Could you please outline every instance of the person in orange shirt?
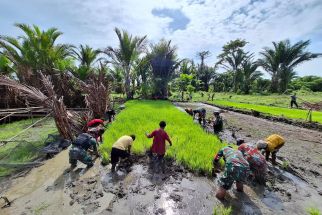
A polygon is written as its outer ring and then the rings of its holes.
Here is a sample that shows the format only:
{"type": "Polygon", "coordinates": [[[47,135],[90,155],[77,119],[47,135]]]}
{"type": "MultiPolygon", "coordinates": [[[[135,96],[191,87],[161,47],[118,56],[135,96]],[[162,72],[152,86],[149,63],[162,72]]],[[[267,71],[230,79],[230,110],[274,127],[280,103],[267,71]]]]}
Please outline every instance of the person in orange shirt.
{"type": "Polygon", "coordinates": [[[269,159],[270,154],[272,154],[272,164],[275,165],[276,165],[276,155],[279,150],[283,145],[284,147],[285,142],[284,138],[282,136],[275,134],[273,134],[269,136],[264,140],[261,140],[257,142],[257,149],[262,151],[263,156],[265,153],[267,162],[269,159]]]}

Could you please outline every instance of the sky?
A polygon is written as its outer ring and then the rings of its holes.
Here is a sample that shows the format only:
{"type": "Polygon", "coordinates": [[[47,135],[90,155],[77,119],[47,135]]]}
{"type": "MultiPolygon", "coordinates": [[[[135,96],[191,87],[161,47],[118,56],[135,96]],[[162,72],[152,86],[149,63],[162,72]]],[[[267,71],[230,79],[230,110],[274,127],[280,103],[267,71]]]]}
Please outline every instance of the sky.
{"type": "MultiPolygon", "coordinates": [[[[114,29],[116,27],[127,30],[133,35],[142,36],[147,35],[149,42],[154,43],[163,38],[170,40],[178,47],[178,54],[180,58],[191,58],[198,62],[197,52],[207,50],[211,51],[211,56],[206,59],[206,63],[211,66],[215,65],[217,55],[220,54],[223,45],[231,40],[239,38],[245,39],[248,43],[245,48],[247,51],[254,52],[257,58],[263,47],[272,47],[272,41],[278,41],[288,39],[293,43],[302,40],[311,40],[308,50],[315,53],[322,53],[322,0],[117,0],[0,0],[0,35],[20,36],[21,32],[15,27],[14,23],[36,24],[43,29],[55,27],[64,33],[59,40],[60,43],[68,43],[76,45],[87,44],[95,48],[103,48],[109,46],[115,47],[118,41],[114,29]]],[[[302,64],[295,69],[299,76],[310,75],[317,75],[322,76],[322,57],[302,64]]]]}

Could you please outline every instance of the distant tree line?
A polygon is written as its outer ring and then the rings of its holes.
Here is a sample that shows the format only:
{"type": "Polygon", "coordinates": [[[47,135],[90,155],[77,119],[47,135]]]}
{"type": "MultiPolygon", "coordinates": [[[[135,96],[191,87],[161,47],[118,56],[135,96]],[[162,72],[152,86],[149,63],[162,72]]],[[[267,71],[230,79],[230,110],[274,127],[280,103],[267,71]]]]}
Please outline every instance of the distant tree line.
{"type": "Polygon", "coordinates": [[[115,32],[118,39],[118,45],[114,47],[107,46],[106,48],[96,49],[84,44],[77,46],[57,43],[57,39],[63,34],[55,28],[50,28],[42,31],[38,26],[31,26],[24,24],[14,24],[24,33],[17,38],[3,35],[0,36],[0,75],[5,75],[22,83],[40,89],[42,88],[39,72],[51,77],[55,90],[59,96],[63,96],[65,104],[69,106],[84,106],[84,94],[76,79],[82,80],[85,84],[93,75],[104,72],[106,77],[112,84],[113,92],[125,95],[128,100],[135,97],[165,99],[174,91],[179,92],[183,99],[185,93],[191,94],[196,91],[231,92],[248,94],[254,92],[263,92],[282,93],[289,89],[306,89],[314,91],[321,91],[321,77],[309,76],[300,78],[296,77],[295,68],[300,64],[320,56],[306,51],[311,41],[300,41],[294,44],[287,40],[273,43],[272,47],[265,47],[260,53],[260,58],[256,60],[253,53],[245,52],[246,41],[241,39],[231,41],[224,45],[221,52],[217,57],[217,62],[212,62],[213,66],[206,65],[206,60],[212,54],[208,51],[203,51],[196,53],[201,63],[197,63],[189,59],[179,59],[177,53],[177,47],[167,40],[163,39],[156,43],[149,43],[146,36],[133,36],[126,31],[115,28],[115,32]],[[270,80],[263,78],[259,68],[263,69],[271,76],[270,80]],[[225,72],[218,72],[220,67],[225,72]]]}

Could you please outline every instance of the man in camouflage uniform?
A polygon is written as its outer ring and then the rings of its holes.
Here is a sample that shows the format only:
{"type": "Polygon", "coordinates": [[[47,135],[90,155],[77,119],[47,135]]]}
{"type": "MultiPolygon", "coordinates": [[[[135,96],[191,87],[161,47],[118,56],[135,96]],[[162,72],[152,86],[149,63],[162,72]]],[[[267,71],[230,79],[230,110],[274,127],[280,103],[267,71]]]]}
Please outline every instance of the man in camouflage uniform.
{"type": "Polygon", "coordinates": [[[267,164],[265,158],[256,147],[249,143],[245,143],[244,140],[240,139],[238,141],[237,139],[238,150],[241,151],[245,159],[248,161],[252,175],[254,178],[254,180],[260,184],[265,184],[266,178],[267,168],[267,164]]]}
{"type": "Polygon", "coordinates": [[[87,133],[82,133],[77,137],[75,141],[73,141],[72,147],[69,152],[69,163],[71,164],[71,168],[75,168],[77,165],[77,161],[79,161],[87,165],[87,169],[93,166],[93,162],[92,157],[86,152],[91,148],[96,156],[98,156],[97,147],[97,143],[94,137],[87,133]]]}
{"type": "Polygon", "coordinates": [[[249,167],[249,163],[245,159],[240,151],[232,149],[232,148],[227,146],[219,150],[219,151],[215,156],[213,162],[215,172],[219,167],[219,162],[221,158],[223,158],[225,162],[225,167],[224,174],[220,177],[218,181],[220,187],[215,196],[219,199],[224,199],[226,193],[232,186],[234,182],[235,181],[236,181],[236,185],[237,191],[243,192],[243,184],[247,179],[249,175],[250,170],[249,167]]]}

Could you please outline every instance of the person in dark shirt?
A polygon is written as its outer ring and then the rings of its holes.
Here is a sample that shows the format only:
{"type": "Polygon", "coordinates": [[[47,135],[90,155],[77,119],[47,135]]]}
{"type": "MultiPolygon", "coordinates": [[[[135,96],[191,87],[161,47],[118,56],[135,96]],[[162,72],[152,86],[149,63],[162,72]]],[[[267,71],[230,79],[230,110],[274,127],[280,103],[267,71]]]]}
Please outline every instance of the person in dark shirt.
{"type": "Polygon", "coordinates": [[[296,107],[297,109],[298,107],[296,93],[294,93],[291,97],[291,103],[290,104],[292,109],[294,104],[296,107]]]}
{"type": "Polygon", "coordinates": [[[95,155],[98,156],[97,145],[96,139],[94,137],[87,133],[81,133],[72,144],[72,147],[69,152],[69,163],[71,164],[71,168],[75,168],[77,165],[77,161],[79,161],[87,165],[87,169],[93,166],[93,162],[92,157],[86,152],[90,149],[92,149],[95,155]]]}
{"type": "Polygon", "coordinates": [[[213,121],[213,125],[214,133],[217,134],[221,131],[222,131],[223,127],[223,120],[218,111],[216,111],[214,112],[215,120],[213,121]]]}

